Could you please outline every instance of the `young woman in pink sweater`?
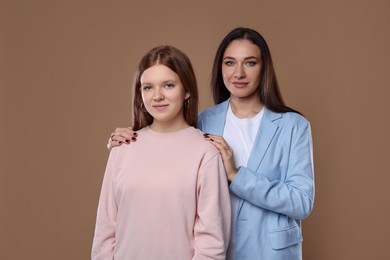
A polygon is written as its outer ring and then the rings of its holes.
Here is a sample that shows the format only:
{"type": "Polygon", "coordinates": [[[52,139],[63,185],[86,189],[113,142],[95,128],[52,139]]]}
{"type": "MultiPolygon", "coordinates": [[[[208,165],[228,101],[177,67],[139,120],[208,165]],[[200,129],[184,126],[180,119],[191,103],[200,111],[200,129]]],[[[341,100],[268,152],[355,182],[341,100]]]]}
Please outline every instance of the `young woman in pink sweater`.
{"type": "Polygon", "coordinates": [[[158,46],[150,51],[141,59],[136,76],[133,97],[133,127],[140,139],[131,146],[119,146],[112,149],[108,161],[105,173],[98,207],[95,232],[92,251],[92,260],[158,259],[163,260],[210,259],[225,259],[230,233],[230,205],[228,187],[223,164],[219,150],[204,138],[202,133],[197,129],[198,101],[197,84],[192,66],[187,56],[179,50],[170,46],[158,46]]]}

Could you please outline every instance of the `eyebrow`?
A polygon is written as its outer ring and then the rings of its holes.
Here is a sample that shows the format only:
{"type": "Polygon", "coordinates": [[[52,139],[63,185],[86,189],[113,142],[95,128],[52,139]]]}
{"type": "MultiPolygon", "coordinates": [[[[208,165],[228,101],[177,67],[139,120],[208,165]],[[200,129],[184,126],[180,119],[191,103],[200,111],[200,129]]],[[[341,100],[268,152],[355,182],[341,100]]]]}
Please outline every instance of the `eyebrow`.
{"type": "MultiPolygon", "coordinates": [[[[250,57],[245,57],[244,60],[254,59],[258,60],[260,59],[254,56],[248,56],[250,57]]],[[[231,59],[235,60],[236,58],[228,56],[227,56],[223,58],[223,60],[227,59],[231,59]]]]}
{"type": "MultiPolygon", "coordinates": [[[[166,80],[162,82],[163,84],[170,83],[176,83],[177,81],[173,79],[169,79],[171,80],[166,80]]],[[[141,86],[144,85],[150,85],[153,83],[149,82],[141,82],[141,86]]]]}

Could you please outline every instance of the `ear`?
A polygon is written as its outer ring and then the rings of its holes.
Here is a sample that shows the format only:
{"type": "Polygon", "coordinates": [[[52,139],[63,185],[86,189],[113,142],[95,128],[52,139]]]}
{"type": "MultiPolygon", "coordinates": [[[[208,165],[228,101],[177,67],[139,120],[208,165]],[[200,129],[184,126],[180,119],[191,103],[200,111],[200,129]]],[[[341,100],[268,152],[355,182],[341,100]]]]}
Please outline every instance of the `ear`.
{"type": "Polygon", "coordinates": [[[185,100],[189,99],[191,94],[188,92],[186,92],[185,96],[185,100]]]}

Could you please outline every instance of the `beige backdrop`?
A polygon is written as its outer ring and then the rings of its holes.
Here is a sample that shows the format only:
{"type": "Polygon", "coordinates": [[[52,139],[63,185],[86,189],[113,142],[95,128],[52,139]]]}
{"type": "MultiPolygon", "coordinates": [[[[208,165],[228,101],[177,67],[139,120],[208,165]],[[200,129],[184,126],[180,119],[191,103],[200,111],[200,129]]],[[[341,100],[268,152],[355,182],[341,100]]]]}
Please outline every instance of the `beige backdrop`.
{"type": "Polygon", "coordinates": [[[312,123],[315,151],[316,200],[313,214],[304,223],[304,260],[390,259],[389,147],[390,41],[390,4],[389,0],[324,1],[302,0],[259,1],[177,0],[152,1],[148,0],[11,1],[1,0],[0,5],[0,114],[1,118],[0,157],[0,204],[0,259],[23,260],[80,260],[89,258],[95,220],[96,208],[108,152],[105,146],[110,132],[117,126],[128,126],[130,121],[130,91],[137,62],[146,51],[158,44],[171,44],[185,51],[193,62],[199,81],[201,96],[200,110],[212,104],[208,86],[213,56],[222,37],[235,26],[249,26],[261,32],[269,43],[283,95],[289,105],[303,112],[312,123]]]}

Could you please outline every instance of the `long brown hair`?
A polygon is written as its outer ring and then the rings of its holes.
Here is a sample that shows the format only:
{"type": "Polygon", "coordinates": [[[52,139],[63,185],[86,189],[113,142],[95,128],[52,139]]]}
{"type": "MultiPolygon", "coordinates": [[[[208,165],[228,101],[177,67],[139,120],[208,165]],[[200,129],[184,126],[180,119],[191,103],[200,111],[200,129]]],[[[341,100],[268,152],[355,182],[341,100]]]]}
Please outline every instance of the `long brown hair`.
{"type": "Polygon", "coordinates": [[[145,70],[157,64],[165,65],[177,74],[186,92],[190,93],[190,97],[185,102],[185,106],[183,103],[183,111],[185,119],[190,126],[197,127],[198,111],[198,94],[196,77],[191,63],[187,55],[175,47],[167,45],[162,45],[154,48],[147,52],[140,61],[136,75],[133,96],[133,130],[137,131],[142,128],[149,125],[153,122],[153,117],[146,111],[142,101],[141,88],[141,83],[140,78],[145,70]]]}
{"type": "Polygon", "coordinates": [[[214,102],[218,104],[226,100],[231,96],[223,81],[222,74],[222,67],[223,57],[226,49],[233,40],[248,40],[255,45],[258,46],[261,52],[262,67],[260,73],[260,82],[258,88],[258,92],[261,103],[274,112],[294,112],[299,113],[299,112],[285,105],[278,84],[270,52],[267,44],[264,38],[255,30],[248,28],[238,27],[227,34],[218,47],[214,60],[211,79],[211,86],[214,102]]]}

